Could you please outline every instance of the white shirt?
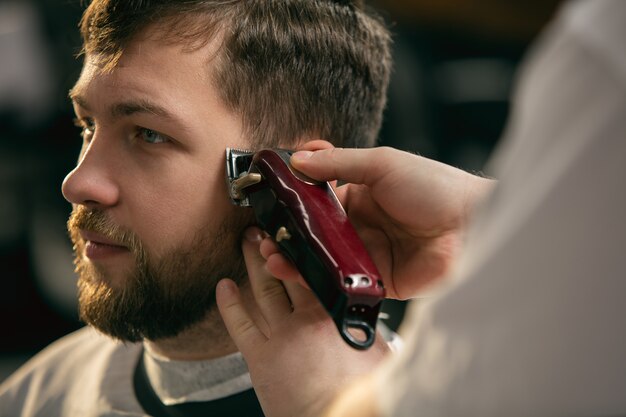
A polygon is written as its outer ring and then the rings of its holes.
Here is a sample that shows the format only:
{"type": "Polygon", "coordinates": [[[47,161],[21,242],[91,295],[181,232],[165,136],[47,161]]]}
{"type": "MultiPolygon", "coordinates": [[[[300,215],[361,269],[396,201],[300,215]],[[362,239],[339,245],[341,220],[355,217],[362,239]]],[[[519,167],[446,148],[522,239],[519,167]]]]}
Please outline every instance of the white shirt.
{"type": "Polygon", "coordinates": [[[384,416],[609,416],[626,414],[626,0],[591,0],[568,3],[547,33],[522,73],[507,135],[491,166],[501,182],[474,219],[463,255],[451,274],[449,285],[425,305],[411,306],[402,332],[406,345],[400,356],[390,359],[377,375],[379,401],[384,416]]]}

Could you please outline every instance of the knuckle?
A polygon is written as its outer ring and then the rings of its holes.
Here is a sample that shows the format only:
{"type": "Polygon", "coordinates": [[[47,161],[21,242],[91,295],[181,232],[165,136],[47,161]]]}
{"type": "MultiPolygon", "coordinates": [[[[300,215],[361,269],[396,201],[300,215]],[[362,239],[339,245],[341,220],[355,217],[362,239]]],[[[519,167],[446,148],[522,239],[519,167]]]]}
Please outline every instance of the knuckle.
{"type": "Polygon", "coordinates": [[[240,319],[233,323],[233,329],[237,335],[244,335],[248,334],[253,331],[256,327],[254,323],[251,321],[247,319],[240,319]]]}
{"type": "Polygon", "coordinates": [[[284,287],[278,282],[267,285],[261,286],[259,293],[260,297],[271,300],[271,299],[275,299],[279,297],[285,297],[285,292],[284,287]]]}

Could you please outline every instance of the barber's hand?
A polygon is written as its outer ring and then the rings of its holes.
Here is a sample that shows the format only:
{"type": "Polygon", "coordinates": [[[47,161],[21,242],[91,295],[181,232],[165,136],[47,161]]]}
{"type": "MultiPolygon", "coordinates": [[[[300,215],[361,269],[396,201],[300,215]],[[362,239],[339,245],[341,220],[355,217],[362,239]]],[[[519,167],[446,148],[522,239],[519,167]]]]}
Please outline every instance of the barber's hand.
{"type": "MultiPolygon", "coordinates": [[[[476,204],[493,186],[494,181],[479,177],[441,163],[391,148],[353,149],[334,148],[330,143],[318,140],[305,144],[291,159],[292,166],[312,178],[324,181],[340,180],[349,184],[336,189],[337,195],[383,277],[388,297],[402,299],[410,298],[427,285],[445,274],[460,249],[463,231],[469,215],[476,204]]],[[[262,252],[268,260],[268,270],[280,279],[302,281],[297,271],[281,254],[269,238],[262,244],[262,252]]]]}
{"type": "Polygon", "coordinates": [[[319,416],[332,400],[336,394],[346,388],[349,382],[371,370],[383,357],[389,348],[379,335],[373,347],[366,351],[358,351],[348,346],[340,336],[332,320],[311,291],[294,282],[281,282],[270,275],[265,268],[265,261],[260,254],[261,231],[256,228],[246,230],[246,238],[242,247],[252,290],[259,311],[268,326],[259,327],[245,307],[238,289],[233,281],[226,279],[219,282],[217,288],[217,304],[228,331],[247,362],[255,390],[265,413],[268,417],[319,416]]]}

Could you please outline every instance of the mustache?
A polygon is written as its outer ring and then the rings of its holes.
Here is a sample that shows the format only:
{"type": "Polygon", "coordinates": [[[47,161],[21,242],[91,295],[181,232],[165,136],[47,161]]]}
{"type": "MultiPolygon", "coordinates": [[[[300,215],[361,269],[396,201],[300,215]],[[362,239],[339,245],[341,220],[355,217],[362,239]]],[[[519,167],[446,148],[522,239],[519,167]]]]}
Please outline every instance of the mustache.
{"type": "Polygon", "coordinates": [[[83,206],[78,206],[73,209],[67,224],[68,231],[72,240],[75,245],[83,239],[80,235],[80,230],[87,231],[100,234],[107,238],[117,242],[119,245],[127,247],[133,253],[138,254],[143,252],[143,246],[137,235],[132,231],[114,223],[103,210],[93,209],[89,209],[83,206]]]}

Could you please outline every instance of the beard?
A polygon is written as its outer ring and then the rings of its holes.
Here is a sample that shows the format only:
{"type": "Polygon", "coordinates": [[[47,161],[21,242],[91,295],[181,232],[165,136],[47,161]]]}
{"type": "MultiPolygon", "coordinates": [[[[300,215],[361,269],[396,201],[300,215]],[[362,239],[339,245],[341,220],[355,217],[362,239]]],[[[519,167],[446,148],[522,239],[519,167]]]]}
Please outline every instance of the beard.
{"type": "Polygon", "coordinates": [[[251,223],[248,217],[233,215],[222,222],[215,232],[206,228],[199,230],[187,245],[180,246],[161,256],[152,258],[136,234],[113,223],[103,210],[88,210],[83,206],[76,206],[73,211],[68,222],[68,229],[74,246],[76,271],[78,276],[79,317],[103,333],[123,341],[136,342],[144,339],[155,340],[173,337],[206,317],[208,312],[215,308],[215,286],[221,278],[228,277],[241,284],[246,278],[247,274],[240,247],[241,235],[244,228],[251,223]],[[79,233],[80,229],[101,234],[128,248],[133,259],[131,270],[127,272],[121,285],[112,285],[105,271],[84,256],[85,242],[79,233]]]}

